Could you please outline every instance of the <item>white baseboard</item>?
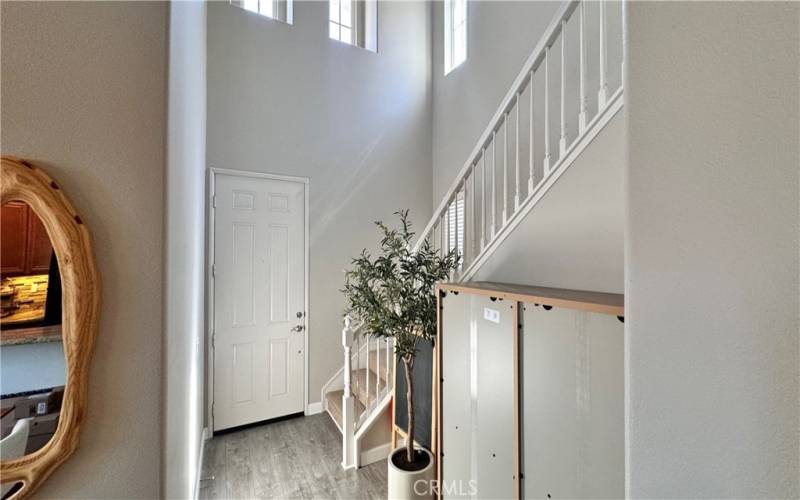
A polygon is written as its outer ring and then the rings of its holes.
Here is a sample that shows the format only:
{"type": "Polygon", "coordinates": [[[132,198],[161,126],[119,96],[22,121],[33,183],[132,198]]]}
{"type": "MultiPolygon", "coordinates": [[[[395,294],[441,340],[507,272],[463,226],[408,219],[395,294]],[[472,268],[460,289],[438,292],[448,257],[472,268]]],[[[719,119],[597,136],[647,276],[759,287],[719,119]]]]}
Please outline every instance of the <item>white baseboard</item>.
{"type": "Polygon", "coordinates": [[[361,452],[360,466],[364,466],[381,461],[385,461],[391,452],[391,442],[387,443],[361,452]]]}
{"type": "Polygon", "coordinates": [[[317,414],[322,413],[323,409],[323,405],[321,401],[320,402],[310,403],[308,405],[305,412],[305,415],[313,415],[317,414]]]}
{"type": "Polygon", "coordinates": [[[202,432],[200,441],[199,445],[199,449],[198,458],[196,466],[196,477],[192,499],[196,500],[199,498],[200,482],[202,475],[204,457],[204,453],[205,443],[210,437],[209,431],[207,427],[204,427],[202,432]]]}

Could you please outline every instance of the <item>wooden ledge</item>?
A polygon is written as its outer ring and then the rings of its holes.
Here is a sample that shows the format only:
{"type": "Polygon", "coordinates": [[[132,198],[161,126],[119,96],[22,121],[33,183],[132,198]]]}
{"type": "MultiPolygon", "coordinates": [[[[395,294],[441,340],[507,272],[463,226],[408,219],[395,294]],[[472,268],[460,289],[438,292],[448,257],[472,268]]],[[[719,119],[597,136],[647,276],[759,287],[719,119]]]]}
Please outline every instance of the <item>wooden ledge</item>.
{"type": "Polygon", "coordinates": [[[450,292],[460,292],[500,298],[501,299],[559,307],[619,316],[624,316],[624,295],[617,294],[532,286],[489,282],[471,282],[467,283],[438,283],[435,289],[450,292]]]}

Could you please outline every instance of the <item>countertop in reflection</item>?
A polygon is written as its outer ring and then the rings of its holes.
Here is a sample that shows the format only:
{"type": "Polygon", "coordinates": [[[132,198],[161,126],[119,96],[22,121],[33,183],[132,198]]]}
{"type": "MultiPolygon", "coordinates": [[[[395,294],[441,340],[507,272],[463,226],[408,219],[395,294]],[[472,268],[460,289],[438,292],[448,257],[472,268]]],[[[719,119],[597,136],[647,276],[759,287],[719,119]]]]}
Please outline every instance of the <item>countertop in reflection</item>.
{"type": "Polygon", "coordinates": [[[62,339],[62,330],[61,325],[50,325],[52,326],[8,329],[4,329],[0,330],[0,346],[4,346],[51,342],[60,342],[62,339]]]}

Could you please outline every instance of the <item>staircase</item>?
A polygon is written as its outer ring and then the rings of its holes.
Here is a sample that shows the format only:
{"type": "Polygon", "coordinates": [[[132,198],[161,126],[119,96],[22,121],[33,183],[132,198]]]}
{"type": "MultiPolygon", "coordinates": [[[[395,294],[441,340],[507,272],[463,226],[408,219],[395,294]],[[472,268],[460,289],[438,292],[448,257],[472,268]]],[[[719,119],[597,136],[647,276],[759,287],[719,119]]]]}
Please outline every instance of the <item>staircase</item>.
{"type": "MultiPolygon", "coordinates": [[[[462,257],[461,265],[453,280],[469,281],[489,257],[537,204],[623,106],[623,87],[609,88],[609,73],[614,70],[621,76],[624,70],[621,61],[611,65],[608,57],[609,37],[608,20],[610,8],[624,10],[624,2],[569,0],[561,6],[520,72],[465,163],[418,239],[415,248],[427,244],[443,253],[455,249],[462,257]],[[597,47],[589,48],[590,23],[596,23],[597,39],[592,41],[597,47]],[[590,78],[589,66],[598,68],[596,78],[590,78]],[[570,102],[570,94],[574,94],[575,102],[570,102]],[[570,52],[577,52],[577,57],[570,57],[570,52]],[[595,16],[586,14],[591,9],[595,16]]],[[[614,39],[620,49],[624,42],[624,33],[620,31],[614,39]]],[[[620,19],[624,20],[624,12],[620,12],[620,19]]]]}
{"type": "Polygon", "coordinates": [[[344,351],[344,365],[323,387],[323,408],[331,417],[343,435],[343,452],[342,465],[344,469],[356,468],[381,460],[385,460],[389,453],[390,429],[388,423],[392,420],[389,414],[393,393],[394,367],[393,345],[391,340],[378,338],[365,333],[359,324],[354,324],[350,318],[345,318],[345,325],[342,332],[342,344],[344,351]],[[367,450],[364,443],[368,441],[382,443],[367,450]],[[368,433],[373,433],[373,439],[368,439],[368,433]]]}
{"type": "MultiPolygon", "coordinates": [[[[381,364],[379,358],[385,351],[384,349],[368,351],[368,367],[352,370],[353,366],[358,364],[356,359],[351,365],[351,391],[353,392],[355,409],[354,414],[358,416],[364,415],[367,407],[370,403],[378,400],[383,395],[384,389],[388,387],[386,363],[381,364]]],[[[326,393],[326,410],[340,429],[342,428],[343,405],[345,400],[345,388],[334,390],[326,393]]]]}
{"type": "MultiPolygon", "coordinates": [[[[462,256],[461,265],[452,280],[468,281],[512,232],[619,111],[623,105],[623,87],[610,88],[610,71],[624,72],[621,62],[612,65],[608,57],[609,37],[608,8],[624,9],[624,2],[569,0],[562,5],[527,60],[454,181],[416,243],[415,250],[426,244],[444,253],[454,249],[462,256]],[[597,67],[597,74],[590,77],[589,67],[597,67]],[[569,101],[572,86],[577,102],[569,101]],[[596,41],[587,34],[597,31],[596,41]],[[577,57],[568,57],[570,51],[577,52],[577,57]]],[[[346,317],[342,337],[344,365],[323,388],[323,405],[341,431],[343,438],[343,468],[348,469],[385,459],[389,452],[388,444],[365,453],[362,449],[368,433],[381,429],[377,422],[387,418],[393,396],[394,358],[391,341],[365,336],[360,326],[346,317]]],[[[625,33],[619,32],[616,41],[621,49],[625,33]]]]}

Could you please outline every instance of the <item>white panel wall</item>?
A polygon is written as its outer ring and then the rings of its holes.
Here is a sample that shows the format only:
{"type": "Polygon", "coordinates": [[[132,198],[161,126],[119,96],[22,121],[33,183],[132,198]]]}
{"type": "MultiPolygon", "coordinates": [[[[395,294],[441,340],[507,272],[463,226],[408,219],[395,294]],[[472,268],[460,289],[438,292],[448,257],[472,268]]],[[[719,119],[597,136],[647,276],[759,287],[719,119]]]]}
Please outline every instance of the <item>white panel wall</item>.
{"type": "MultiPolygon", "coordinates": [[[[471,368],[473,361],[471,346],[472,337],[475,333],[471,319],[471,296],[465,294],[455,295],[451,293],[443,299],[448,303],[442,310],[442,321],[443,327],[440,346],[442,350],[441,370],[443,379],[441,397],[442,439],[442,480],[449,485],[463,486],[457,482],[465,483],[473,478],[473,451],[474,446],[471,383],[471,368]]],[[[458,493],[442,492],[446,499],[455,497],[458,493]]]]}
{"type": "MultiPolygon", "coordinates": [[[[616,316],[525,304],[522,316],[523,333],[520,339],[520,435],[519,443],[523,498],[620,498],[624,496],[624,407],[623,324],[616,316]]],[[[474,498],[511,498],[515,496],[516,442],[514,336],[516,316],[513,302],[476,295],[449,292],[443,300],[441,347],[442,351],[442,489],[446,498],[468,495],[474,498]]]]}
{"type": "Polygon", "coordinates": [[[475,439],[474,455],[476,462],[477,498],[514,498],[517,486],[515,468],[517,461],[515,457],[515,444],[517,437],[514,409],[515,391],[514,335],[517,318],[515,304],[511,301],[492,301],[488,296],[471,296],[471,350],[474,354],[471,375],[471,393],[475,395],[473,403],[476,420],[473,424],[475,439]],[[487,313],[496,315],[496,320],[485,319],[487,313]]]}
{"type": "Polygon", "coordinates": [[[525,304],[521,353],[522,387],[524,498],[614,498],[624,498],[624,447],[623,324],[614,316],[557,308],[546,310],[540,306],[525,304]]]}
{"type": "Polygon", "coordinates": [[[629,2],[627,96],[629,163],[628,167],[626,241],[626,300],[628,495],[634,498],[718,497],[793,498],[800,496],[798,405],[800,370],[798,323],[798,142],[800,137],[798,104],[800,4],[793,2],[629,2]]]}
{"type": "Polygon", "coordinates": [[[442,473],[442,487],[445,498],[457,498],[466,494],[476,498],[513,498],[516,485],[514,471],[515,467],[514,362],[514,323],[517,319],[512,301],[493,301],[488,297],[451,292],[443,299],[442,366],[443,381],[442,392],[442,450],[444,454],[442,473]],[[486,311],[496,315],[496,320],[485,320],[486,311]]]}

